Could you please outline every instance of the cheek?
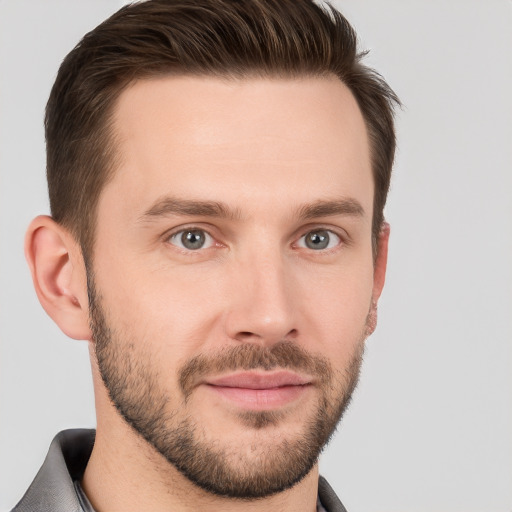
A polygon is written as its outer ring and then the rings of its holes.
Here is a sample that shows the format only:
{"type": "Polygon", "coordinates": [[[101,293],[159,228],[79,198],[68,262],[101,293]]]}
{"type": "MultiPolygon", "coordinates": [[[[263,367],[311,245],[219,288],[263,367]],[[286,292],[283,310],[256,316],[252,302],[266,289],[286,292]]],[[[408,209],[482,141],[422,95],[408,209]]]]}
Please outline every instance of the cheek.
{"type": "Polygon", "coordinates": [[[102,302],[111,321],[119,332],[124,333],[136,343],[148,345],[162,356],[166,353],[166,359],[176,361],[185,360],[195,353],[196,349],[208,342],[213,330],[215,319],[221,306],[217,292],[219,285],[214,273],[194,270],[194,265],[179,269],[167,268],[152,268],[148,264],[142,272],[136,265],[116,265],[103,272],[103,280],[98,284],[102,297],[102,302]],[[129,280],[123,277],[130,276],[129,280]]]}
{"type": "MultiPolygon", "coordinates": [[[[97,283],[107,314],[119,332],[124,333],[134,342],[146,345],[162,360],[178,366],[201,351],[218,348],[218,344],[226,341],[223,323],[225,313],[236,307],[240,276],[225,262],[179,265],[146,262],[143,268],[135,262],[118,258],[110,258],[102,267],[98,267],[97,283]]],[[[373,275],[371,251],[355,253],[339,264],[329,266],[289,262],[284,279],[287,297],[301,340],[309,349],[337,359],[347,357],[361,338],[371,302],[373,275]]]]}
{"type": "Polygon", "coordinates": [[[365,265],[355,265],[345,269],[335,269],[330,273],[325,275],[322,280],[318,280],[315,286],[306,283],[309,290],[303,312],[307,317],[307,321],[304,326],[310,336],[314,336],[319,344],[324,355],[331,354],[337,358],[346,359],[353,351],[353,347],[359,343],[365,332],[366,321],[370,310],[373,282],[373,271],[371,266],[365,265]]]}

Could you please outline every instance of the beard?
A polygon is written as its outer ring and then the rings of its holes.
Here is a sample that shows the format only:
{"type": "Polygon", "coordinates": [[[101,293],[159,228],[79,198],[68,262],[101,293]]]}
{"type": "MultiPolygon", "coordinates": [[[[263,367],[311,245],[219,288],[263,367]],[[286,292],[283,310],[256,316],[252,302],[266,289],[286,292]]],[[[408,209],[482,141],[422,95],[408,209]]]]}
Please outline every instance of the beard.
{"type": "Polygon", "coordinates": [[[322,450],[329,440],[348,405],[358,381],[364,348],[368,320],[346,368],[334,370],[326,358],[311,354],[296,344],[285,340],[268,347],[245,343],[224,349],[214,354],[202,354],[188,360],[178,371],[178,394],[165,388],[154,357],[141,340],[134,340],[118,331],[107,322],[106,314],[96,293],[92,276],[88,272],[89,314],[99,372],[113,404],[124,419],[141,437],[183,475],[200,488],[214,495],[244,500],[259,499],[284,491],[302,480],[315,465],[322,450]],[[239,446],[228,431],[224,441],[207,436],[208,425],[200,424],[186,408],[201,377],[226,371],[259,370],[281,369],[305,372],[315,378],[320,396],[313,410],[302,416],[301,432],[293,437],[280,434],[277,427],[287,417],[284,411],[239,411],[237,419],[255,434],[249,445],[239,446]],[[181,401],[176,395],[181,394],[181,401]]]}

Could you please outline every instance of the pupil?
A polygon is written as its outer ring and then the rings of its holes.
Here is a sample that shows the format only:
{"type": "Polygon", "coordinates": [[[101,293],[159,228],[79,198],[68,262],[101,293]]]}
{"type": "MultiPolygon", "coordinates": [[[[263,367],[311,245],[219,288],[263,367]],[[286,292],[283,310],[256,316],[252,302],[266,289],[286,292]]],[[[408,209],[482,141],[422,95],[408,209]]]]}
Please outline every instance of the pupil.
{"type": "Polygon", "coordinates": [[[322,231],[318,231],[310,233],[306,236],[306,244],[309,248],[317,250],[326,248],[329,243],[329,235],[327,231],[323,230],[322,231]]]}
{"type": "Polygon", "coordinates": [[[200,249],[204,245],[205,241],[205,236],[203,232],[199,231],[189,231],[182,234],[182,242],[183,246],[189,249],[200,249]]]}

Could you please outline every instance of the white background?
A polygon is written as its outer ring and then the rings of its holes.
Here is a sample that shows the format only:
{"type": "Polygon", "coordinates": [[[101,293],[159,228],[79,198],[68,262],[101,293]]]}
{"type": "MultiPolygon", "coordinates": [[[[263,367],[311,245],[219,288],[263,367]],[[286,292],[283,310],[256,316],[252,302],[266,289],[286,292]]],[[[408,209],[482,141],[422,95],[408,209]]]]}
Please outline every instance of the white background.
{"type": "MultiPolygon", "coordinates": [[[[372,49],[368,61],[382,73],[406,104],[398,119],[399,148],[387,213],[392,229],[388,279],[380,307],[380,325],[369,343],[361,381],[350,409],[321,462],[321,469],[350,512],[512,512],[512,51],[512,2],[508,0],[342,0],[335,2],[358,30],[363,48],[372,49]]],[[[53,435],[63,428],[95,425],[91,380],[85,343],[66,339],[38,305],[24,260],[22,247],[25,227],[34,215],[47,212],[42,112],[60,61],[80,37],[123,4],[118,0],[0,0],[0,510],[8,511],[24,493],[43,460],[53,435]]]]}

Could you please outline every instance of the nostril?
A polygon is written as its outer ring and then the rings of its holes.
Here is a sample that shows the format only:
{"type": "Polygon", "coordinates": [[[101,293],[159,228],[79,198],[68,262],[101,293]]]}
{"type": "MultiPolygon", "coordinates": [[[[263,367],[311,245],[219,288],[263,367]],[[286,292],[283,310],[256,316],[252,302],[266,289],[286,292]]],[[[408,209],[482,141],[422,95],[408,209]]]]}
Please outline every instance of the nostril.
{"type": "Polygon", "coordinates": [[[257,335],[251,332],[247,331],[242,331],[241,333],[240,331],[236,337],[240,339],[246,339],[252,337],[258,337],[257,335]]]}
{"type": "Polygon", "coordinates": [[[295,329],[291,329],[286,335],[282,337],[282,340],[285,341],[292,342],[297,340],[298,336],[298,331],[295,329]]]}
{"type": "MultiPolygon", "coordinates": [[[[241,331],[234,337],[240,341],[247,341],[266,338],[264,336],[253,332],[247,331],[241,331]]],[[[290,341],[296,338],[298,334],[297,329],[291,329],[284,337],[279,337],[278,341],[282,341],[286,340],[290,341]]]]}

